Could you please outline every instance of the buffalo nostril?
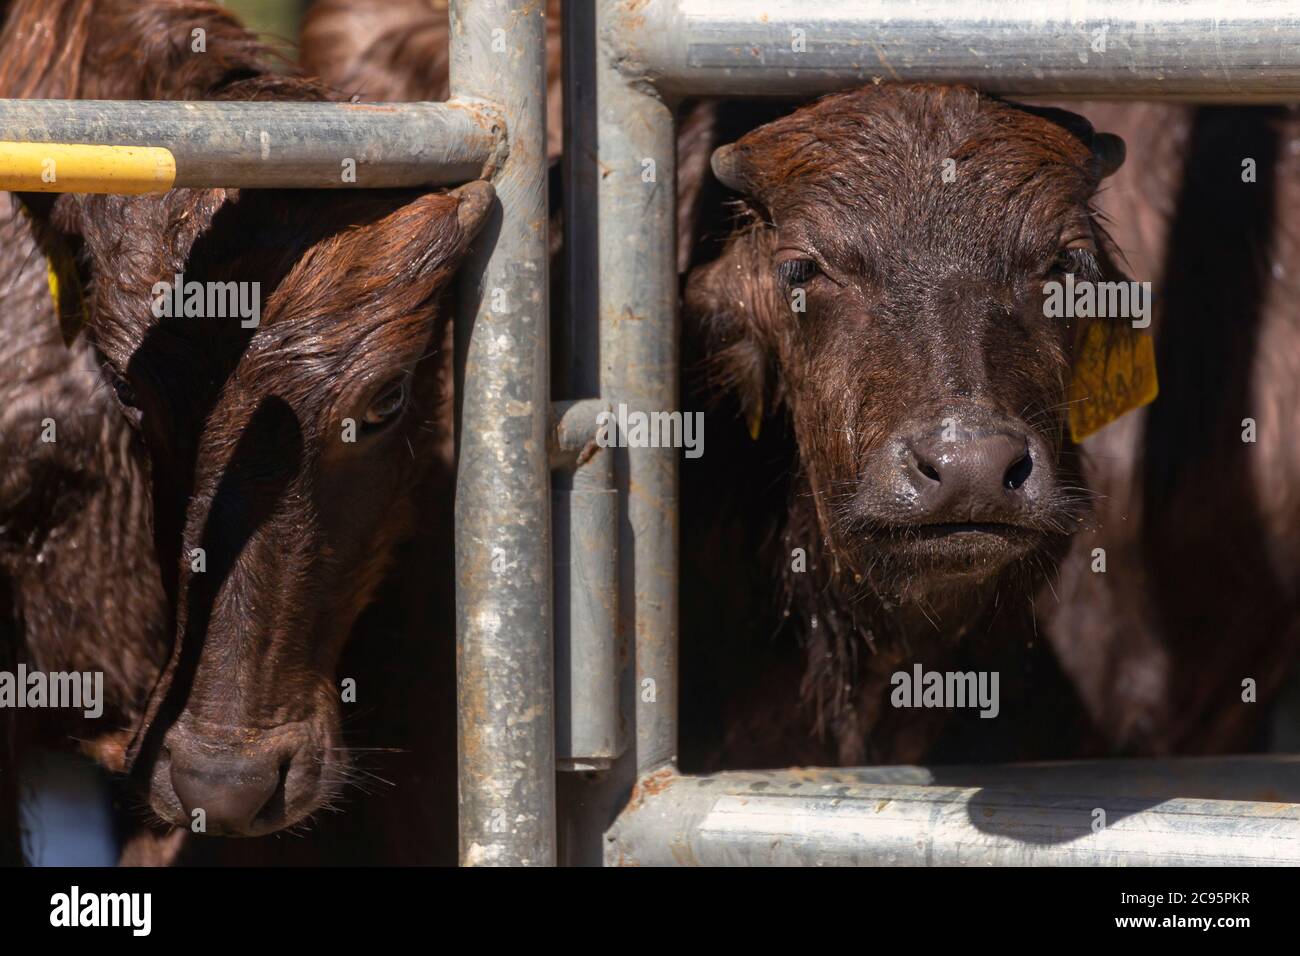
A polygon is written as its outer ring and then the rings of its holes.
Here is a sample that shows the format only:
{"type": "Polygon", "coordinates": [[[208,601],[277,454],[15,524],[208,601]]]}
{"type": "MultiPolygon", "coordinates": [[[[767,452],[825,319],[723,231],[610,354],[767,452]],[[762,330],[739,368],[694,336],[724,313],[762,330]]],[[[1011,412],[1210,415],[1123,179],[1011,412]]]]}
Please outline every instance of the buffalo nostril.
{"type": "Polygon", "coordinates": [[[277,786],[255,817],[255,822],[283,818],[286,808],[286,788],[288,775],[292,764],[292,758],[285,758],[282,762],[279,769],[277,786]]]}
{"type": "Polygon", "coordinates": [[[1028,479],[1033,469],[1033,462],[1030,454],[1027,450],[1006,471],[1003,481],[1004,487],[1013,491],[1021,488],[1028,479]]]}
{"type": "Polygon", "coordinates": [[[1030,490],[1036,466],[1027,435],[1017,430],[985,426],[977,428],[968,425],[951,432],[937,429],[905,440],[906,466],[902,477],[915,497],[911,504],[929,517],[951,513],[961,516],[1000,514],[999,509],[1016,507],[1015,502],[1030,490]]]}
{"type": "Polygon", "coordinates": [[[186,815],[194,819],[196,810],[201,810],[208,832],[234,835],[247,833],[255,821],[283,811],[285,782],[289,762],[256,760],[213,761],[210,765],[190,766],[173,760],[170,770],[173,787],[186,815]]]}

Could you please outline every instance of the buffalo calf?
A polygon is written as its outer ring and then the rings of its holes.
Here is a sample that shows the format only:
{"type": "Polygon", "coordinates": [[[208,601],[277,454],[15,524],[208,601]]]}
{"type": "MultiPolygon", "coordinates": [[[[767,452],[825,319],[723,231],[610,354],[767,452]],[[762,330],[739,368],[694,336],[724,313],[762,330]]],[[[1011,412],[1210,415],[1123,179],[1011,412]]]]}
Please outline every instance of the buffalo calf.
{"type": "MultiPolygon", "coordinates": [[[[828,96],[713,152],[713,173],[742,197],[738,222],[718,258],[693,270],[686,291],[686,316],[703,337],[711,377],[732,394],[755,433],[788,428],[793,459],[779,544],[789,614],[808,647],[804,691],[834,742],[832,758],[845,763],[921,752],[902,730],[870,750],[871,731],[882,721],[890,676],[904,660],[940,661],[964,640],[1025,627],[1034,594],[1090,511],[1067,426],[1072,372],[1088,321],[1046,317],[1046,289],[1053,280],[1124,281],[1090,203],[1101,181],[1122,162],[1123,144],[1072,113],[1021,107],[956,86],[886,85],[828,96]]],[[[1101,334],[1127,337],[1128,324],[1109,320],[1101,334]]]]}
{"type": "MultiPolygon", "coordinates": [[[[107,766],[132,770],[156,819],[184,828],[203,817],[207,834],[259,835],[292,825],[335,800],[352,775],[342,737],[337,665],[354,623],[381,586],[397,545],[416,531],[434,480],[446,480],[449,414],[440,352],[450,314],[442,295],[494,201],[490,185],[476,182],[453,192],[385,191],[330,192],[184,189],[148,196],[0,197],[5,307],[0,319],[0,454],[8,463],[0,482],[0,591],[4,596],[3,638],[16,655],[45,671],[103,671],[107,677],[105,718],[48,728],[77,738],[107,766]],[[210,308],[213,288],[256,303],[253,317],[210,308]],[[47,286],[47,270],[65,261],[58,314],[47,286]],[[58,441],[41,440],[53,420],[58,441]]],[[[302,77],[275,73],[266,51],[219,6],[172,0],[20,0],[9,5],[0,45],[0,95],[17,97],[323,100],[334,95],[302,77]],[[190,37],[201,26],[207,49],[193,52],[190,37]]]]}

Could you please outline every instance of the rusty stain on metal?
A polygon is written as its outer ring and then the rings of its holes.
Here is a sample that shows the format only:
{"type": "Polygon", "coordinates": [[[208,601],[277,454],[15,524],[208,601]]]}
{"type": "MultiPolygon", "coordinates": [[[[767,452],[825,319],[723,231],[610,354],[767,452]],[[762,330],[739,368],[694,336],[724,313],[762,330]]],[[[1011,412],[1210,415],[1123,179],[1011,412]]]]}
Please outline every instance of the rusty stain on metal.
{"type": "Polygon", "coordinates": [[[668,766],[640,778],[633,787],[628,802],[626,812],[635,812],[643,803],[646,798],[656,796],[670,788],[677,778],[676,770],[672,767],[668,766]]]}
{"type": "Polygon", "coordinates": [[[623,30],[632,32],[644,29],[646,22],[645,14],[641,13],[649,0],[629,0],[625,7],[621,26],[623,30]]]}
{"type": "MultiPolygon", "coordinates": [[[[496,141],[496,147],[484,166],[482,177],[489,179],[501,169],[509,155],[511,147],[508,127],[497,106],[487,101],[454,96],[446,102],[446,106],[468,114],[475,124],[496,141]]],[[[358,106],[365,104],[352,104],[358,106]]]]}
{"type": "Polygon", "coordinates": [[[592,438],[583,448],[577,457],[576,466],[580,467],[591,460],[601,447],[595,438],[592,438]]]}
{"type": "Polygon", "coordinates": [[[340,104],[341,109],[349,111],[364,111],[369,112],[392,113],[398,112],[397,108],[391,105],[354,102],[340,104]]]}
{"type": "Polygon", "coordinates": [[[699,865],[692,848],[688,842],[674,841],[670,846],[670,851],[677,865],[694,867],[699,865]]]}

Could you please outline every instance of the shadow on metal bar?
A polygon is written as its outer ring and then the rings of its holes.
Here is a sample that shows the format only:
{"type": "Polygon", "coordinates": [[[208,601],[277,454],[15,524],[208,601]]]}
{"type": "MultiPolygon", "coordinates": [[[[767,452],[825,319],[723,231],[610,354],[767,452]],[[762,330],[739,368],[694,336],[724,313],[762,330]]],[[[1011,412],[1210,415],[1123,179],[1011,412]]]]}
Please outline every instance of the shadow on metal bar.
{"type": "Polygon", "coordinates": [[[909,866],[987,865],[1262,866],[1300,864],[1300,757],[1091,762],[1014,766],[933,768],[906,767],[730,773],[688,778],[666,770],[644,777],[605,840],[606,865],[836,865],[909,866]]]}

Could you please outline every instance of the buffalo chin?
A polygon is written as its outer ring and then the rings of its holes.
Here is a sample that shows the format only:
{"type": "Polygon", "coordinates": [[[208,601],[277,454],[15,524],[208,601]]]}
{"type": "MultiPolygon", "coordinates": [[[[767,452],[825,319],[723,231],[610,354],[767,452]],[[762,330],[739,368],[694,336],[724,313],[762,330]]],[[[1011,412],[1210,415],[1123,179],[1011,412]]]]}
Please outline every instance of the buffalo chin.
{"type": "Polygon", "coordinates": [[[991,523],[925,525],[903,535],[897,546],[919,564],[936,570],[943,569],[958,574],[981,574],[988,570],[990,564],[1001,565],[1027,555],[1040,547],[1044,541],[1042,533],[1015,525],[991,523]]]}
{"type": "Polygon", "coordinates": [[[1021,525],[980,522],[891,527],[867,532],[861,548],[861,564],[872,569],[873,584],[878,593],[899,600],[956,596],[945,592],[979,590],[999,579],[1009,567],[1023,563],[1030,569],[1049,563],[1036,561],[1038,557],[1051,558],[1053,536],[1021,525]]]}

